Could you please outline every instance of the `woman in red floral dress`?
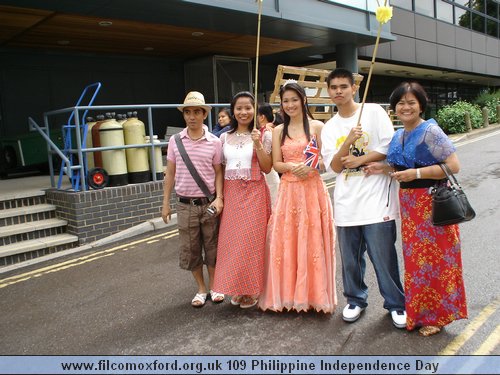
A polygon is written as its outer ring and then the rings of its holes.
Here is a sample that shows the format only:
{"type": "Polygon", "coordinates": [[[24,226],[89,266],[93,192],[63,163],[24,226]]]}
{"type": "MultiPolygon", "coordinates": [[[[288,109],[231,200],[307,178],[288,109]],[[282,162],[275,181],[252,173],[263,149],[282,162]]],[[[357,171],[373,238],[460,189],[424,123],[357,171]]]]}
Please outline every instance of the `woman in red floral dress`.
{"type": "Polygon", "coordinates": [[[460,166],[453,144],[433,119],[425,121],[421,116],[427,106],[427,96],[423,88],[417,83],[404,82],[394,90],[390,98],[391,107],[405,126],[395,133],[391,142],[387,156],[388,164],[374,163],[364,169],[367,174],[384,172],[389,174],[400,183],[400,204],[402,228],[402,240],[405,270],[404,281],[408,331],[418,328],[421,335],[428,336],[438,333],[446,325],[456,320],[467,318],[466,298],[462,272],[461,245],[458,225],[434,226],[431,219],[432,197],[429,193],[429,188],[446,176],[438,163],[445,163],[453,173],[458,173],[460,166]]]}

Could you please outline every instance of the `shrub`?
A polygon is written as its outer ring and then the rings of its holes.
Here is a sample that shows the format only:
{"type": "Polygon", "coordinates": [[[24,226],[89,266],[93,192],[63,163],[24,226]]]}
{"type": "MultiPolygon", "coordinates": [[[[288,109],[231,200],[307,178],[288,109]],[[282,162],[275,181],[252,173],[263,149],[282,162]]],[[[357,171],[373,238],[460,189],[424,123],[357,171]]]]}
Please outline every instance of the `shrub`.
{"type": "Polygon", "coordinates": [[[497,107],[500,103],[500,90],[494,92],[490,92],[486,91],[477,96],[475,100],[474,99],[474,104],[477,104],[481,108],[485,107],[488,108],[488,117],[489,123],[495,123],[498,121],[497,116],[497,107]]]}
{"type": "Polygon", "coordinates": [[[469,111],[470,115],[472,128],[480,128],[482,125],[482,113],[479,106],[463,101],[458,101],[450,105],[441,108],[437,113],[437,120],[442,129],[448,134],[460,133],[464,133],[468,131],[465,121],[465,113],[469,111]]]}
{"type": "Polygon", "coordinates": [[[500,99],[496,98],[492,98],[492,99],[486,102],[485,107],[488,108],[488,119],[490,124],[496,123],[498,122],[497,115],[497,107],[500,103],[500,99]]]}
{"type": "Polygon", "coordinates": [[[473,103],[478,105],[481,109],[482,108],[487,105],[487,103],[493,100],[500,100],[500,90],[493,92],[485,91],[480,94],[474,99],[473,103]]]}

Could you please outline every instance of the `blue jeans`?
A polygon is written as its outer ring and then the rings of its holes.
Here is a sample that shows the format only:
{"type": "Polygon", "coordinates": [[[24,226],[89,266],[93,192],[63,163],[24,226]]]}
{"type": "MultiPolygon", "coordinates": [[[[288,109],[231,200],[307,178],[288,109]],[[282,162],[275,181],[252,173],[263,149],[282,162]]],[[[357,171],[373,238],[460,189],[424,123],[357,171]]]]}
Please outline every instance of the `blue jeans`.
{"type": "Polygon", "coordinates": [[[396,225],[395,220],[367,225],[345,227],[336,227],[342,261],[342,272],[344,292],[348,304],[356,305],[363,308],[367,306],[368,288],[364,281],[366,266],[365,252],[367,251],[375,270],[380,292],[384,299],[384,308],[390,311],[397,310],[405,310],[405,301],[403,289],[401,282],[395,245],[396,237],[396,225]]]}

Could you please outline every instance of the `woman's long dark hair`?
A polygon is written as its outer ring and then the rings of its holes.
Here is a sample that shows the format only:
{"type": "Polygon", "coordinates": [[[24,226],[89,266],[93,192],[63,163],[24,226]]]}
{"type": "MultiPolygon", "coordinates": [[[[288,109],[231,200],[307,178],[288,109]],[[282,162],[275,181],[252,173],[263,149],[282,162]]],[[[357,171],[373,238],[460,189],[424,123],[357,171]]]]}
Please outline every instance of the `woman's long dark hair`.
{"type": "Polygon", "coordinates": [[[309,142],[310,140],[310,133],[309,116],[311,119],[313,118],[308,108],[307,103],[307,97],[304,89],[300,85],[295,82],[290,82],[282,86],[280,90],[281,107],[284,123],[283,121],[284,126],[281,139],[281,145],[283,145],[286,137],[289,137],[288,132],[288,127],[290,123],[290,116],[284,111],[283,106],[283,96],[286,91],[291,90],[296,92],[300,99],[302,104],[303,120],[303,125],[306,136],[309,142]]]}
{"type": "MultiPolygon", "coordinates": [[[[236,102],[239,98],[246,97],[250,98],[252,105],[255,111],[255,100],[253,94],[248,91],[241,91],[234,95],[231,102],[230,106],[231,114],[232,114],[231,119],[231,123],[230,125],[231,129],[227,132],[229,133],[233,133],[237,130],[238,124],[236,119],[234,115],[234,110],[236,102]]],[[[251,122],[248,126],[248,132],[252,132],[254,125],[254,119],[253,117],[251,122]]]]}

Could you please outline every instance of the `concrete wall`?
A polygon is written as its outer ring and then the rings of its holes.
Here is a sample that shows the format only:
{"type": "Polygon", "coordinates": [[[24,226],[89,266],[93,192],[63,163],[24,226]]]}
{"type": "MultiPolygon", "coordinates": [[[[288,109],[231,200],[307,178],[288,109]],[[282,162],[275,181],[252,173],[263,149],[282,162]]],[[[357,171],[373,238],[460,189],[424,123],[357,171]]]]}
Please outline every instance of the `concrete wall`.
{"type": "MultiPolygon", "coordinates": [[[[386,60],[391,60],[391,62],[425,66],[433,68],[441,68],[480,74],[500,76],[500,43],[498,39],[435,19],[394,7],[394,16],[391,21],[391,33],[397,37],[396,41],[382,44],[378,50],[377,59],[386,60]]],[[[373,52],[373,46],[360,48],[359,52],[360,56],[371,57],[373,52]]]]}
{"type": "MultiPolygon", "coordinates": [[[[79,246],[98,240],[154,218],[160,217],[163,199],[163,181],[152,182],[107,188],[100,190],[92,190],[84,192],[74,192],[52,189],[46,191],[47,203],[57,205],[56,213],[57,217],[68,221],[67,232],[79,237],[79,246]]],[[[175,201],[173,193],[170,202],[175,213],[175,201]]]]}

